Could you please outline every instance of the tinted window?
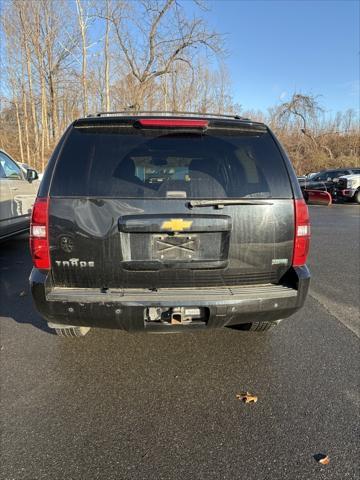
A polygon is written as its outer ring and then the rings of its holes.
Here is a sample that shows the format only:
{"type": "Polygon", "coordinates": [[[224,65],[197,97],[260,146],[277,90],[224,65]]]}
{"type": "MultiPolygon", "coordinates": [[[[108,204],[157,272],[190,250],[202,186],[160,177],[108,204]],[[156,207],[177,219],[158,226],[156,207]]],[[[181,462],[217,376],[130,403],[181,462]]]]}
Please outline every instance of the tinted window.
{"type": "Polygon", "coordinates": [[[329,175],[329,173],[327,172],[322,174],[321,174],[317,176],[312,179],[314,181],[326,181],[329,175]]]}
{"type": "Polygon", "coordinates": [[[266,132],[248,132],[233,130],[210,130],[205,133],[177,133],[161,130],[139,130],[132,127],[112,127],[103,125],[104,127],[73,128],[61,153],[56,169],[51,189],[51,196],[103,196],[150,198],[154,197],[163,198],[169,197],[206,198],[251,197],[266,198],[271,197],[288,198],[292,196],[290,182],[280,153],[272,137],[266,132]]]}
{"type": "Polygon", "coordinates": [[[336,178],[340,177],[349,173],[348,171],[344,170],[340,171],[332,172],[331,175],[328,175],[332,178],[336,178]]]}

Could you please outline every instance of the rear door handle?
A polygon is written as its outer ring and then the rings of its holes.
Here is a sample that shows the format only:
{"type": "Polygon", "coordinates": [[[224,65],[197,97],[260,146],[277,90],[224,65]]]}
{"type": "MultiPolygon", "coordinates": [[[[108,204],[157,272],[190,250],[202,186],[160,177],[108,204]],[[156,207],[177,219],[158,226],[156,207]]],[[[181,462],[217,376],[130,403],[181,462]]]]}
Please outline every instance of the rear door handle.
{"type": "Polygon", "coordinates": [[[16,187],[10,187],[10,189],[15,191],[19,189],[16,187]]]}

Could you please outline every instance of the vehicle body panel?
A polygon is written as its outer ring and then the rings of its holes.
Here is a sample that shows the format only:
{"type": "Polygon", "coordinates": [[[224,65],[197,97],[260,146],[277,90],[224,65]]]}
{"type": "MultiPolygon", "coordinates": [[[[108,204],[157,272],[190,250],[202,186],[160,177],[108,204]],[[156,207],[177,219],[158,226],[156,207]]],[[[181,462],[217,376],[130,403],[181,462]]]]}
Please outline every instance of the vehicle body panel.
{"type": "Polygon", "coordinates": [[[6,152],[0,150],[0,160],[2,164],[1,176],[0,180],[1,192],[0,230],[0,238],[6,238],[14,234],[20,233],[28,229],[29,225],[31,212],[36,196],[38,188],[38,182],[29,182],[26,178],[24,172],[6,152]],[[2,167],[7,165],[11,165],[15,174],[11,177],[8,171],[2,167]]]}
{"type": "Polygon", "coordinates": [[[49,322],[62,325],[84,326],[121,329],[131,332],[143,331],[158,332],[168,331],[175,332],[191,331],[203,328],[215,328],[265,321],[275,321],[289,317],[302,307],[305,301],[309,287],[310,275],[308,268],[304,266],[290,269],[280,285],[264,284],[233,287],[213,287],[185,289],[180,288],[172,289],[167,288],[154,290],[148,289],[108,290],[85,288],[77,289],[54,287],[49,273],[34,268],[31,273],[30,280],[31,291],[37,310],[49,322]],[[145,313],[148,308],[152,307],[169,309],[175,305],[196,308],[203,307],[206,312],[206,321],[187,325],[173,325],[146,321],[145,313]]]}
{"type": "Polygon", "coordinates": [[[8,179],[4,178],[0,178],[0,190],[1,194],[0,205],[0,237],[5,236],[12,232],[13,209],[13,195],[9,183],[8,179]]]}
{"type": "MultiPolygon", "coordinates": [[[[167,201],[131,199],[64,199],[52,198],[50,205],[50,246],[54,284],[59,286],[80,287],[118,288],[184,286],[238,284],[254,281],[278,281],[291,264],[294,232],[293,217],[293,202],[289,200],[274,200],[271,206],[225,206],[221,211],[212,207],[190,210],[184,200],[172,199],[167,201]],[[202,244],[214,245],[213,258],[206,258],[201,266],[201,248],[198,252],[199,258],[182,259],[179,263],[154,256],[153,246],[160,233],[164,240],[174,238],[173,233],[162,230],[161,226],[167,219],[190,218],[193,223],[186,233],[187,237],[195,234],[202,244]],[[134,225],[126,231],[120,231],[119,222],[125,222],[128,217],[137,219],[137,231],[134,225]],[[227,238],[223,238],[222,226],[213,225],[219,216],[228,218],[227,238]],[[94,262],[96,274],[92,268],[80,267],[80,262],[94,262]],[[152,214],[156,214],[150,225],[144,228],[146,217],[152,214]]],[[[176,253],[182,252],[179,246],[176,253]]]]}

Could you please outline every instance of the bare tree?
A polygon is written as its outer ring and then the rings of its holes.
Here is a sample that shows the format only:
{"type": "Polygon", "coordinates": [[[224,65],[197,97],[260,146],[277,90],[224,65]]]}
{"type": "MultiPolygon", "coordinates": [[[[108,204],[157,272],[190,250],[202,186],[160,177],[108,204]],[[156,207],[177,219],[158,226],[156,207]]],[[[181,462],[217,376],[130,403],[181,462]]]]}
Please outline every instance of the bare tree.
{"type": "MultiPolygon", "coordinates": [[[[87,67],[87,60],[88,50],[90,47],[88,44],[88,31],[90,27],[94,20],[94,16],[95,15],[91,14],[92,3],[87,0],[84,2],[81,0],[76,0],[76,5],[78,17],[78,23],[80,32],[81,42],[81,55],[82,59],[81,64],[82,65],[81,72],[82,99],[83,107],[83,114],[86,116],[88,113],[88,90],[87,67]]],[[[108,31],[107,36],[108,38],[108,31]]]]}
{"type": "Polygon", "coordinates": [[[330,148],[322,142],[321,137],[324,135],[315,135],[311,128],[309,127],[309,123],[316,120],[319,114],[324,112],[323,108],[319,105],[317,98],[313,94],[306,95],[299,93],[294,93],[289,102],[286,102],[279,106],[278,111],[278,115],[280,119],[285,119],[289,121],[293,115],[298,119],[300,119],[301,125],[301,132],[313,142],[315,149],[321,148],[326,151],[331,159],[333,158],[333,154],[330,148]]]}
{"type": "MultiPolygon", "coordinates": [[[[2,45],[0,99],[0,145],[16,158],[27,161],[41,170],[45,168],[48,157],[63,130],[69,122],[92,109],[146,109],[181,111],[197,111],[219,113],[239,113],[239,106],[235,104],[232,93],[230,76],[218,55],[223,49],[221,36],[209,28],[202,18],[202,10],[208,9],[209,3],[202,0],[193,0],[197,14],[189,18],[187,0],[53,0],[8,0],[2,4],[2,45]]],[[[360,152],[358,115],[353,111],[330,115],[323,110],[317,97],[296,92],[289,101],[266,112],[243,112],[244,115],[270,124],[286,147],[297,170],[304,173],[322,168],[357,164],[360,152]]]]}
{"type": "Polygon", "coordinates": [[[190,65],[192,60],[198,49],[202,48],[220,54],[222,44],[221,37],[218,33],[210,31],[205,23],[201,18],[187,19],[178,3],[174,0],[141,0],[140,4],[132,5],[133,9],[128,7],[126,11],[123,4],[118,8],[113,10],[110,17],[118,43],[130,73],[134,79],[136,87],[134,93],[133,104],[136,109],[142,108],[146,94],[146,89],[153,85],[156,79],[172,72],[175,64],[180,62],[190,65]]]}
{"type": "Polygon", "coordinates": [[[309,122],[317,117],[318,114],[323,112],[323,109],[320,107],[316,97],[312,95],[304,95],[300,93],[294,93],[289,102],[285,102],[279,106],[277,114],[280,120],[291,121],[292,116],[301,120],[301,130],[303,134],[308,136],[314,141],[313,137],[309,129],[309,122]]]}
{"type": "Polygon", "coordinates": [[[19,16],[21,29],[23,54],[25,58],[27,72],[28,90],[28,99],[30,104],[32,120],[32,129],[34,137],[35,149],[35,155],[39,152],[39,131],[37,114],[33,83],[33,75],[31,53],[30,34],[32,18],[32,13],[29,9],[30,4],[28,3],[17,0],[14,4],[19,16]]]}
{"type": "Polygon", "coordinates": [[[105,0],[106,5],[105,8],[105,23],[106,21],[104,44],[104,69],[105,91],[105,111],[110,111],[110,78],[109,80],[110,72],[110,59],[109,46],[110,24],[110,19],[109,21],[110,13],[110,0],[105,0]]]}

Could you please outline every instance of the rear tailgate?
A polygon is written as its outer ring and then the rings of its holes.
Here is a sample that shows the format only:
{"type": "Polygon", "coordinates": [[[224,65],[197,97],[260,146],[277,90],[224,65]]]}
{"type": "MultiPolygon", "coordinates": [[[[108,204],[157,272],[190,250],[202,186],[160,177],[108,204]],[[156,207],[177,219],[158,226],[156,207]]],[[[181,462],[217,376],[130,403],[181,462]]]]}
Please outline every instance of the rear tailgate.
{"type": "Polygon", "coordinates": [[[273,139],[264,126],[212,120],[207,128],[141,128],[135,120],[109,119],[100,121],[87,120],[80,122],[72,129],[57,163],[50,192],[50,217],[49,228],[53,284],[58,286],[108,289],[223,286],[230,285],[276,283],[291,265],[294,234],[293,194],[283,159],[273,139]]]}

